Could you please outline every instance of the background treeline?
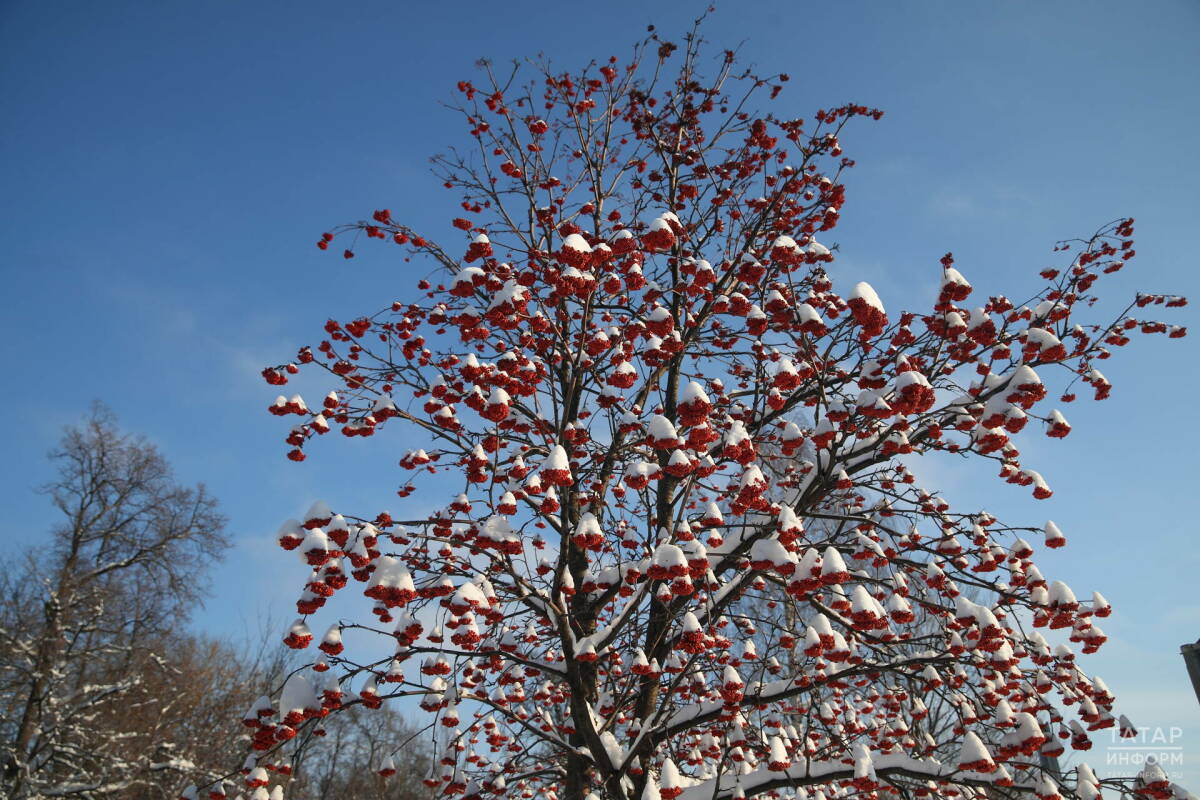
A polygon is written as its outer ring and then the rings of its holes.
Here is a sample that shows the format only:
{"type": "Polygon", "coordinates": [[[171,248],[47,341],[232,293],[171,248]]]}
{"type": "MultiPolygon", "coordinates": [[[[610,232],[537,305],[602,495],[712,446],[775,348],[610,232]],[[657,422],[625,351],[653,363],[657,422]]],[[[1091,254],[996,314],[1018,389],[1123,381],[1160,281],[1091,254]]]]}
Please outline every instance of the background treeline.
{"type": "MultiPolygon", "coordinates": [[[[56,510],[55,519],[35,521],[27,536],[38,543],[25,552],[6,552],[0,575],[0,761],[4,796],[15,799],[58,797],[115,800],[157,800],[177,797],[182,787],[226,774],[241,765],[247,752],[243,714],[256,697],[279,684],[288,673],[290,652],[280,645],[256,649],[190,632],[187,621],[208,587],[207,572],[227,546],[224,517],[203,486],[181,486],[159,451],[145,440],[122,432],[110,412],[98,406],[82,424],[68,428],[51,455],[56,478],[43,489],[56,510]]],[[[401,715],[385,709],[373,712],[356,711],[331,717],[323,744],[297,764],[287,792],[290,798],[406,800],[428,796],[421,782],[429,766],[427,747],[401,715]],[[399,773],[385,781],[368,767],[409,739],[394,760],[399,773]]]]}

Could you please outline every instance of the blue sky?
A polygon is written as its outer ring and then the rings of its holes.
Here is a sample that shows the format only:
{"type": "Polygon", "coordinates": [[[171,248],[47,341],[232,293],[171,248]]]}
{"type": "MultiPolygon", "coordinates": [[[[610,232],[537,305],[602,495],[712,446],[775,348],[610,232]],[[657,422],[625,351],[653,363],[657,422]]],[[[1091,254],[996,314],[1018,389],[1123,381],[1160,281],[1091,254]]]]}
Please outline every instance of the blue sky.
{"type": "MultiPolygon", "coordinates": [[[[9,1],[0,6],[0,145],[5,453],[0,472],[8,523],[0,531],[8,550],[39,541],[51,518],[33,488],[50,476],[42,455],[96,397],[114,407],[125,426],[157,442],[186,480],[207,482],[231,516],[234,542],[196,627],[222,633],[256,632],[259,618],[284,621],[305,570],[270,544],[277,525],[319,496],[337,507],[411,509],[393,496],[396,456],[407,447],[398,429],[368,442],[324,444],[301,466],[283,460],[285,426],[264,412],[275,393],[257,374],[315,339],[324,320],[373,311],[412,289],[414,270],[387,247],[365,247],[351,263],[312,246],[320,231],[385,206],[418,229],[448,232],[456,200],[427,173],[428,156],[465,139],[461,126],[440,105],[481,55],[502,62],[542,51],[566,68],[627,51],[649,22],[676,33],[704,6],[683,2],[578,4],[504,3],[66,3],[9,1]]],[[[837,236],[836,281],[870,280],[890,308],[927,306],[938,257],[949,249],[979,293],[1024,296],[1056,239],[1085,234],[1120,215],[1138,218],[1138,259],[1108,284],[1113,304],[1140,290],[1197,295],[1195,236],[1200,215],[1197,76],[1200,71],[1200,4],[1115,2],[725,3],[706,29],[715,47],[738,46],[763,69],[791,73],[784,102],[799,115],[848,100],[883,107],[884,120],[854,126],[846,138],[847,154],[857,159],[837,236]]],[[[1057,490],[1052,500],[1034,504],[1025,492],[949,463],[927,467],[959,508],[983,506],[1003,518],[1036,524],[1053,517],[1072,542],[1038,564],[1083,594],[1099,588],[1117,609],[1104,626],[1112,641],[1085,663],[1106,679],[1136,723],[1180,727],[1185,764],[1172,770],[1200,785],[1200,713],[1185,676],[1177,645],[1200,636],[1200,552],[1188,500],[1196,483],[1196,340],[1153,337],[1119,354],[1103,369],[1116,386],[1111,400],[1066,408],[1076,432],[1060,444],[1027,436],[1023,450],[1057,490]]],[[[1169,318],[1197,329],[1190,307],[1169,318]]],[[[1089,759],[1102,769],[1104,741],[1089,759]]]]}

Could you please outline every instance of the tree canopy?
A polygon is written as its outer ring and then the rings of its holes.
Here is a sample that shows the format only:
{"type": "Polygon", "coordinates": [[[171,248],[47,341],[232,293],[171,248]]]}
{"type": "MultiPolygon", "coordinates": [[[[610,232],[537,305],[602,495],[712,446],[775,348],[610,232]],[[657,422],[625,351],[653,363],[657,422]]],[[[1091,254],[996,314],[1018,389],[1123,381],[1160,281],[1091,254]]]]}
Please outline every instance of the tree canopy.
{"type": "Polygon", "coordinates": [[[318,402],[281,394],[269,411],[296,421],[287,436],[289,458],[302,462],[324,434],[396,436],[406,513],[332,508],[321,502],[280,529],[279,543],[311,567],[286,642],[320,653],[247,718],[255,737],[243,784],[257,795],[345,709],[413,696],[428,714],[438,751],[426,784],[445,796],[718,800],[746,797],[979,797],[1014,792],[1091,800],[1104,791],[1184,797],[1155,767],[1123,781],[1101,780],[1083,764],[1063,776],[1052,765],[1066,747],[1086,751],[1097,729],[1132,730],[1107,687],[1076,657],[1099,649],[1109,605],[1098,592],[1085,599],[1035,565],[1038,550],[1067,544],[1057,524],[1008,522],[980,509],[955,509],[937,487],[920,487],[910,465],[933,453],[992,462],[1000,480],[1048,499],[1052,485],[1020,456],[1021,437],[1066,437],[1072,428],[1059,407],[1084,393],[1103,401],[1112,386],[1097,366],[1138,333],[1182,337],[1185,329],[1139,315],[1186,302],[1172,295],[1141,293],[1112,319],[1093,318],[1104,279],[1134,258],[1133,219],[1116,219],[1088,237],[1055,243],[1053,266],[1036,265],[1014,295],[978,296],[950,253],[927,268],[940,287],[924,309],[892,311],[874,289],[839,270],[833,236],[846,201],[843,128],[880,118],[882,111],[852,103],[799,117],[777,112],[790,76],[745,70],[732,50],[709,57],[696,28],[677,45],[652,32],[624,62],[614,57],[569,74],[537,60],[502,70],[484,61],[479,80],[459,82],[456,107],[469,130],[468,146],[435,157],[435,172],[462,200],[445,244],[384,211],[324,234],[317,245],[352,258],[362,238],[398,245],[420,293],[353,320],[328,320],[323,340],[263,373],[277,387],[302,370],[327,373],[331,391],[318,402]],[[361,592],[376,602],[372,618],[344,620],[331,610],[340,590],[361,592]],[[386,656],[365,658],[341,641],[346,631],[385,642],[386,656]],[[424,486],[450,492],[434,501],[424,486]]]}

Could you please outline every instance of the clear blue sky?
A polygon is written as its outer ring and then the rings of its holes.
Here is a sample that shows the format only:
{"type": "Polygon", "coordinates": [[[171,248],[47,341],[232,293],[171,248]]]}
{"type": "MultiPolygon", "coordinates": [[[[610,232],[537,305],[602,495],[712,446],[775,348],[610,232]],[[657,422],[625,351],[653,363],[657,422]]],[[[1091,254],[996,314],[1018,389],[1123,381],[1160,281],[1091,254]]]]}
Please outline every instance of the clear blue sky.
{"type": "MultiPolygon", "coordinates": [[[[206,631],[239,633],[265,615],[287,618],[304,569],[270,544],[277,524],[319,497],[346,508],[406,508],[391,495],[404,436],[397,429],[365,443],[324,442],[302,466],[283,460],[285,426],[263,410],[276,394],[257,374],[315,339],[323,320],[374,310],[411,289],[411,273],[390,248],[366,246],[351,264],[312,246],[320,231],[383,207],[421,230],[447,230],[456,199],[427,174],[427,156],[465,138],[460,125],[440,105],[480,55],[502,61],[543,51],[565,67],[625,52],[651,21],[666,33],[680,31],[702,3],[631,3],[64,3],[7,1],[0,5],[0,271],[3,275],[4,454],[0,467],[7,551],[38,540],[51,520],[32,488],[48,477],[43,454],[96,397],[113,406],[126,427],[152,437],[188,481],[205,481],[224,502],[236,541],[195,624],[206,631]]],[[[718,48],[738,45],[764,69],[790,72],[786,103],[800,115],[847,100],[886,108],[882,122],[855,125],[845,143],[857,162],[836,240],[842,245],[837,281],[871,280],[890,308],[927,303],[938,256],[950,249],[979,293],[1021,296],[1057,238],[1082,235],[1121,215],[1138,218],[1136,266],[1110,282],[1113,299],[1142,290],[1200,295],[1197,282],[1200,2],[1117,2],[728,2],[718,9],[706,33],[718,48]]],[[[1145,338],[1104,368],[1116,387],[1111,400],[1066,408],[1076,432],[1061,444],[1027,436],[1024,450],[1057,490],[1048,503],[970,471],[934,465],[955,507],[983,506],[1006,519],[1036,524],[1055,518],[1072,543],[1038,563],[1082,593],[1100,588],[1118,610],[1104,625],[1112,641],[1086,664],[1109,682],[1136,723],[1182,727],[1185,765],[1171,768],[1200,785],[1200,716],[1176,648],[1200,635],[1195,511],[1197,336],[1178,342],[1145,338]]],[[[1200,332],[1190,307],[1172,318],[1200,332]]],[[[1106,758],[1103,740],[1088,758],[1100,771],[1106,758]]]]}

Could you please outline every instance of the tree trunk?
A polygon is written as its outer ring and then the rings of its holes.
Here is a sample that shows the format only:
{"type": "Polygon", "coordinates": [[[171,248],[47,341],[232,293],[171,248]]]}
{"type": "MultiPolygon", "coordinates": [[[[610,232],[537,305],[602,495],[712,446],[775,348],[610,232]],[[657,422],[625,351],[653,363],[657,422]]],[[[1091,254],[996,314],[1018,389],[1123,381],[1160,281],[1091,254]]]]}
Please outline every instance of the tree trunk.
{"type": "Polygon", "coordinates": [[[30,746],[32,742],[39,709],[49,686],[49,676],[57,659],[60,646],[62,607],[58,593],[43,604],[45,622],[27,698],[7,762],[4,766],[4,777],[10,797],[19,798],[24,787],[30,746]]]}

